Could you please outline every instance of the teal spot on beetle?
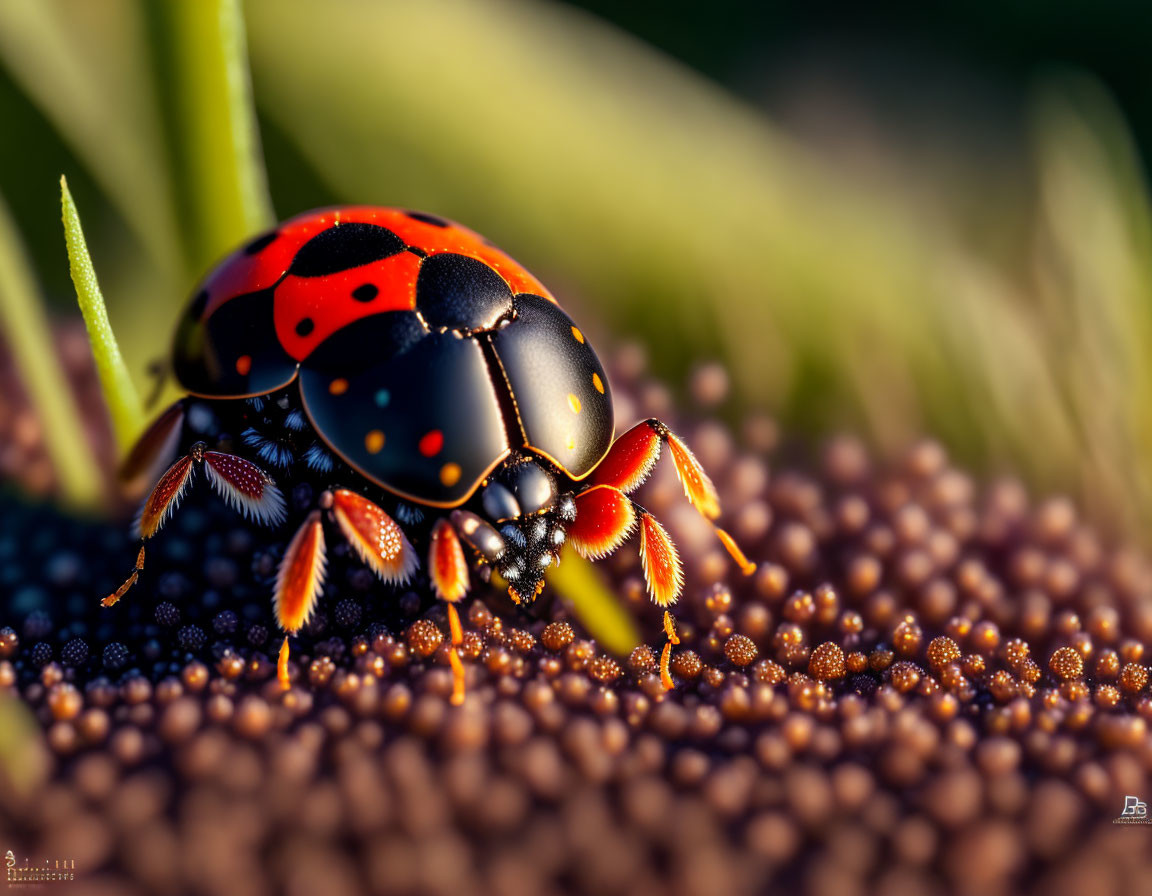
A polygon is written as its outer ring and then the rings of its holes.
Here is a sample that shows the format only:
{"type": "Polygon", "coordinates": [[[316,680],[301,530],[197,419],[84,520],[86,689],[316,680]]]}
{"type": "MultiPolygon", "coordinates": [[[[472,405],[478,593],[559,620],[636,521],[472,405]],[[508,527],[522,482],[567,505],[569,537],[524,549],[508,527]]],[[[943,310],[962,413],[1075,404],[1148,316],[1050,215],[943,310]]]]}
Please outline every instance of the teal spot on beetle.
{"type": "Polygon", "coordinates": [[[390,392],[386,389],[380,389],[375,395],[375,402],[378,407],[383,408],[389,404],[390,398],[390,392]]]}

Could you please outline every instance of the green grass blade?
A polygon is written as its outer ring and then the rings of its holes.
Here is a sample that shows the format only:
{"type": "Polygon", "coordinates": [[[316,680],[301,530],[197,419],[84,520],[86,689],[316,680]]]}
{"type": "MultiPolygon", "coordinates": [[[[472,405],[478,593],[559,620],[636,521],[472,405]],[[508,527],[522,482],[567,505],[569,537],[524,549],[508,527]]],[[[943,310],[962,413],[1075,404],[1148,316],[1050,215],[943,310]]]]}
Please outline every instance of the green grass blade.
{"type": "Polygon", "coordinates": [[[239,0],[150,0],[147,5],[156,51],[155,59],[164,100],[173,166],[185,218],[191,225],[187,233],[188,260],[196,272],[254,233],[271,225],[274,219],[266,183],[247,64],[245,28],[239,0]]]}
{"type": "Polygon", "coordinates": [[[59,479],[61,494],[65,501],[77,506],[94,506],[100,497],[102,478],[90,449],[72,393],[60,367],[41,299],[14,224],[4,203],[0,199],[0,319],[4,340],[13,356],[22,381],[43,426],[46,446],[59,479]]]}
{"type": "Polygon", "coordinates": [[[122,357],[108,318],[104,301],[85,241],[79,216],[65,178],[61,176],[62,209],[66,243],[72,278],[95,358],[97,370],[120,448],[124,451],[131,445],[145,421],[140,400],[122,357]]]}
{"type": "Polygon", "coordinates": [[[606,650],[621,657],[640,644],[641,637],[634,620],[619,600],[606,585],[591,563],[581,557],[572,549],[566,548],[562,556],[562,562],[551,569],[547,576],[549,586],[571,605],[574,614],[587,631],[606,650]]]}

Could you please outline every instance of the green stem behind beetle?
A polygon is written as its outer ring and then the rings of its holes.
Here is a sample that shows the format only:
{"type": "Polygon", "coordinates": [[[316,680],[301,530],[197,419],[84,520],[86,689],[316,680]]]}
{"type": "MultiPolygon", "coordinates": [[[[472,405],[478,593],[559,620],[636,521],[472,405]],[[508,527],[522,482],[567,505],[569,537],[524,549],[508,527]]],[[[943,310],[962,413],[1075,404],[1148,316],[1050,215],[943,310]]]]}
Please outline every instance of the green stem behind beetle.
{"type": "Polygon", "coordinates": [[[249,78],[244,24],[239,0],[148,0],[145,6],[149,16],[175,178],[184,215],[189,226],[186,236],[187,261],[195,274],[236,245],[274,222],[263,166],[249,78]]]}
{"type": "Polygon", "coordinates": [[[145,422],[140,401],[125,364],[110,324],[102,295],[85,241],[78,213],[64,177],[61,176],[62,208],[66,242],[72,277],[94,355],[99,377],[121,452],[129,448],[145,422]]]}
{"type": "Polygon", "coordinates": [[[14,224],[4,203],[0,199],[0,323],[8,350],[12,353],[23,384],[43,426],[45,443],[59,480],[62,498],[77,506],[94,506],[100,497],[102,478],[93,458],[71,390],[62,372],[41,298],[14,224]]]}
{"type": "Polygon", "coordinates": [[[571,605],[573,613],[587,631],[600,645],[613,654],[625,656],[642,641],[634,618],[622,604],[619,597],[612,592],[590,562],[582,558],[572,548],[565,548],[560,563],[548,571],[547,580],[550,587],[571,605]]]}

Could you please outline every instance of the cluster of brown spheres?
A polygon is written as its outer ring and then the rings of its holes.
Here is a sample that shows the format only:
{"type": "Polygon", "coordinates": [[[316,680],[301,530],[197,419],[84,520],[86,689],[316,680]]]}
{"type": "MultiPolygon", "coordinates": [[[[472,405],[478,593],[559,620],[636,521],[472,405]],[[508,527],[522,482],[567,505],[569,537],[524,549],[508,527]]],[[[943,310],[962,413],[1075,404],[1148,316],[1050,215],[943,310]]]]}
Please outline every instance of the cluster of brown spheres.
{"type": "MultiPolygon", "coordinates": [[[[785,453],[770,419],[751,417],[737,431],[714,421],[678,427],[717,482],[728,528],[757,567],[745,578],[684,501],[672,469],[660,469],[639,500],[665,522],[682,550],[687,582],[664,679],[661,613],[648,602],[634,544],[598,566],[647,637],[626,656],[606,653],[562,600],[545,600],[527,614],[483,584],[463,606],[467,699],[454,708],[445,613],[425,592],[382,598],[349,557],[332,557],[332,590],[294,660],[292,688],[279,691],[265,601],[272,552],[240,523],[209,514],[164,530],[183,580],[157,576],[117,621],[92,614],[77,624],[65,612],[105,552],[103,528],[82,529],[81,571],[65,576],[54,545],[27,554],[11,580],[0,635],[0,707],[12,730],[28,730],[19,765],[4,763],[0,837],[19,857],[75,860],[75,893],[492,893],[749,894],[784,888],[816,893],[1131,893],[1152,891],[1152,826],[1116,822],[1129,798],[1152,801],[1152,568],[1138,551],[1106,543],[1066,499],[1033,502],[1017,481],[976,485],[934,442],[921,443],[895,463],[878,463],[851,437],[830,440],[818,461],[775,466],[785,453]],[[46,565],[49,585],[39,604],[27,595],[46,565]]],[[[621,423],[651,415],[676,420],[669,390],[646,379],[636,351],[628,350],[613,364],[621,423]]],[[[0,521],[0,560],[31,518],[45,528],[73,525],[8,499],[0,521]]],[[[695,372],[687,390],[702,412],[726,397],[724,370],[709,365],[695,372]]]]}

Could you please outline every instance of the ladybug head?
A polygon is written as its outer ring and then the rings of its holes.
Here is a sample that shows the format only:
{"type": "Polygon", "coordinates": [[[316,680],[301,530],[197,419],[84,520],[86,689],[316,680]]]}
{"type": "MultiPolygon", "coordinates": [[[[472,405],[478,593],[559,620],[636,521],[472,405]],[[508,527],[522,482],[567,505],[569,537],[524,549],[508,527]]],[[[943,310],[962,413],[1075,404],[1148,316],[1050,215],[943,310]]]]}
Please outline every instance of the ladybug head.
{"type": "Polygon", "coordinates": [[[461,510],[453,513],[453,523],[467,542],[493,565],[508,584],[514,598],[521,602],[530,602],[539,594],[545,570],[555,562],[566,537],[566,526],[575,519],[576,507],[572,494],[558,494],[556,475],[539,461],[530,457],[516,456],[507,461],[485,484],[480,494],[480,505],[484,515],[461,510]]]}

